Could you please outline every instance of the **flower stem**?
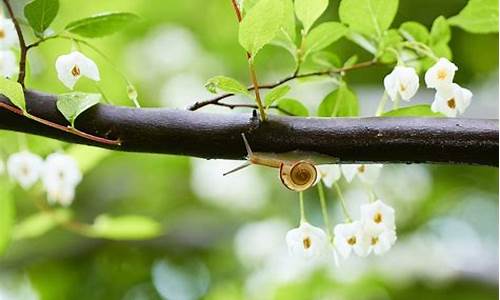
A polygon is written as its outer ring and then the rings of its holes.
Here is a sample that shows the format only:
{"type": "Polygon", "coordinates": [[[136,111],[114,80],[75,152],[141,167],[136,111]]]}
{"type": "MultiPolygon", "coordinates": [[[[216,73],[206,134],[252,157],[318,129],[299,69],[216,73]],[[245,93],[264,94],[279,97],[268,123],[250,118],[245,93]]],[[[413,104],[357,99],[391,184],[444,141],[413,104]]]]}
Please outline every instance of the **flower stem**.
{"type": "Polygon", "coordinates": [[[299,196],[300,212],[300,222],[301,224],[307,222],[305,214],[304,201],[304,199],[303,192],[299,192],[299,196]]]}
{"type": "Polygon", "coordinates": [[[377,108],[375,116],[381,116],[384,112],[385,107],[388,97],[388,95],[386,91],[384,91],[384,93],[380,100],[380,101],[377,108]]]}
{"type": "Polygon", "coordinates": [[[336,191],[339,197],[342,209],[347,222],[349,223],[352,222],[352,219],[347,209],[346,203],[339,185],[335,181],[334,186],[336,191]]]}
{"type": "Polygon", "coordinates": [[[324,190],[322,181],[320,180],[317,185],[318,190],[318,194],[320,199],[321,208],[325,226],[326,227],[326,231],[329,239],[331,241],[333,240],[333,236],[331,230],[331,226],[329,220],[327,207],[324,190]]]}

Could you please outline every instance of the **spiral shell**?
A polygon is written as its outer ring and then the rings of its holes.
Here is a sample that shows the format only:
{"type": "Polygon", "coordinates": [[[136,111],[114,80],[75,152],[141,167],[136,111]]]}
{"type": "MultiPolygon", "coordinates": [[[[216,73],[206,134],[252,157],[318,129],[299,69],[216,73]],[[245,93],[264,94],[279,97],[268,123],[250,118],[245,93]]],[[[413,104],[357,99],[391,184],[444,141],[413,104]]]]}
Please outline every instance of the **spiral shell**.
{"type": "Polygon", "coordinates": [[[307,189],[313,185],[316,181],[318,174],[317,169],[314,164],[307,161],[302,160],[294,163],[281,163],[280,168],[280,178],[282,182],[285,186],[291,190],[299,192],[307,189]]]}

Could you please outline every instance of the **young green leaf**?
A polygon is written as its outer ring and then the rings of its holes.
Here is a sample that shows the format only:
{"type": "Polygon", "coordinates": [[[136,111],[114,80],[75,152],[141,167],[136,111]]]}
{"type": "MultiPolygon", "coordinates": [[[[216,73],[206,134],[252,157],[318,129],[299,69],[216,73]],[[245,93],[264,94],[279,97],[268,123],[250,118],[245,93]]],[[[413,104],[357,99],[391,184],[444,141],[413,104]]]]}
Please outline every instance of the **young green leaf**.
{"type": "Polygon", "coordinates": [[[311,31],[305,38],[304,44],[305,52],[304,57],[311,53],[319,51],[325,48],[345,35],[347,31],[346,27],[340,23],[336,22],[325,22],[312,29],[311,31]]]}
{"type": "Polygon", "coordinates": [[[230,93],[236,94],[249,95],[247,88],[237,80],[229,77],[223,76],[216,76],[209,79],[205,85],[208,91],[212,93],[216,93],[220,90],[230,93]]]}
{"type": "Polygon", "coordinates": [[[395,53],[389,50],[391,48],[397,51],[398,46],[403,40],[403,39],[397,30],[393,29],[389,29],[383,33],[382,37],[379,43],[379,48],[377,52],[377,55],[382,63],[392,63],[397,61],[397,57],[395,53]]]}
{"type": "Polygon", "coordinates": [[[283,0],[261,0],[251,8],[242,21],[239,28],[239,42],[242,47],[254,57],[255,57],[262,47],[269,43],[274,39],[283,23],[284,15],[284,5],[283,0]]]}
{"type": "Polygon", "coordinates": [[[415,105],[413,106],[405,107],[389,111],[382,114],[383,117],[405,117],[409,116],[422,117],[440,117],[444,116],[444,115],[440,113],[436,113],[432,111],[430,105],[415,105]]]}
{"type": "Polygon", "coordinates": [[[99,103],[101,99],[101,94],[77,92],[69,93],[58,95],[58,97],[56,105],[58,109],[73,127],[76,119],[79,115],[88,109],[95,105],[99,103]]]}
{"type": "Polygon", "coordinates": [[[66,25],[65,29],[70,32],[88,38],[94,38],[101,37],[112,34],[124,28],[131,23],[140,20],[137,15],[130,13],[105,13],[74,21],[66,25]]]}
{"type": "Polygon", "coordinates": [[[342,22],[349,25],[352,30],[371,37],[380,38],[385,30],[389,28],[396,14],[398,6],[398,0],[344,0],[340,2],[339,15],[342,22]]]}
{"type": "Polygon", "coordinates": [[[106,215],[100,215],[95,220],[91,228],[91,235],[97,237],[115,240],[141,240],[154,238],[162,234],[162,229],[160,224],[154,220],[145,216],[133,215],[126,215],[114,217],[106,215]]]}
{"type": "Polygon", "coordinates": [[[58,12],[59,8],[59,0],[34,0],[26,5],[24,8],[24,14],[29,24],[32,28],[36,36],[42,38],[44,32],[50,25],[55,18],[58,12]]]}
{"type": "Polygon", "coordinates": [[[449,23],[452,25],[460,27],[465,30],[472,33],[491,33],[498,32],[499,23],[498,25],[499,6],[498,0],[470,0],[459,14],[448,19],[449,23]]]}
{"type": "Polygon", "coordinates": [[[359,108],[358,99],[355,93],[351,90],[344,84],[341,84],[338,88],[326,96],[321,103],[318,108],[317,116],[324,117],[340,117],[359,116],[359,108]]]}
{"type": "Polygon", "coordinates": [[[432,45],[443,44],[447,44],[451,39],[451,30],[448,21],[442,16],[440,16],[434,20],[431,30],[430,35],[430,44],[432,45]]]}
{"type": "Polygon", "coordinates": [[[274,103],[276,101],[282,98],[283,97],[290,91],[291,87],[287,85],[284,85],[273,88],[270,92],[268,92],[265,96],[264,102],[266,107],[268,107],[274,103]]]}
{"type": "Polygon", "coordinates": [[[340,68],[342,65],[341,61],[339,57],[333,53],[326,51],[321,51],[314,53],[312,56],[312,62],[313,62],[319,66],[330,69],[333,69],[340,68]]]}
{"type": "Polygon", "coordinates": [[[307,34],[314,23],[318,19],[328,6],[328,0],[295,0],[295,13],[297,17],[302,23],[304,28],[304,32],[307,34]]]}
{"type": "Polygon", "coordinates": [[[4,77],[0,76],[0,94],[1,94],[8,98],[10,102],[16,106],[26,112],[26,103],[23,88],[18,82],[4,78],[4,77]]]}
{"type": "Polygon", "coordinates": [[[72,218],[72,212],[67,209],[61,208],[50,212],[39,212],[32,215],[23,220],[13,228],[13,239],[17,240],[21,239],[32,238],[40,236],[46,233],[60,224],[64,223],[68,221],[72,218]]]}
{"type": "Polygon", "coordinates": [[[282,109],[287,114],[289,114],[295,116],[305,116],[303,117],[309,116],[309,112],[307,108],[299,101],[294,99],[284,98],[285,99],[280,99],[277,103],[278,108],[282,109]]]}
{"type": "Polygon", "coordinates": [[[428,45],[430,37],[428,29],[423,25],[417,22],[412,21],[406,22],[400,25],[399,30],[399,31],[407,41],[412,41],[420,42],[428,45]]]}
{"type": "Polygon", "coordinates": [[[9,190],[4,186],[0,186],[0,256],[4,253],[10,243],[12,234],[12,229],[14,224],[15,218],[15,209],[14,200],[9,190]]]}
{"type": "Polygon", "coordinates": [[[295,44],[296,36],[296,29],[294,8],[292,0],[283,0],[284,8],[283,15],[284,13],[283,22],[275,37],[271,42],[272,45],[278,46],[283,48],[290,52],[291,55],[295,58],[297,47],[295,44]]]}
{"type": "Polygon", "coordinates": [[[358,59],[358,56],[357,55],[353,55],[350,57],[344,62],[343,67],[345,68],[350,67],[357,63],[358,59]]]}

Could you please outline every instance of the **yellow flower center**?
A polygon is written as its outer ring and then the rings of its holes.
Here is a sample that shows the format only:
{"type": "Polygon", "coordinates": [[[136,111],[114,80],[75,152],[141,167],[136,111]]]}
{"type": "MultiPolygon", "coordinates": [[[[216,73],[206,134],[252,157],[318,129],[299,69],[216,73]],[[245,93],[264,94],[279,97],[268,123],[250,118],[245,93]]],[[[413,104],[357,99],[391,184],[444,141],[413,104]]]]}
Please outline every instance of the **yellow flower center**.
{"type": "Polygon", "coordinates": [[[373,220],[374,222],[378,224],[382,222],[383,218],[382,214],[379,212],[378,212],[374,215],[373,220]]]}
{"type": "Polygon", "coordinates": [[[311,239],[309,237],[305,237],[303,240],[303,243],[304,249],[308,249],[310,248],[312,243],[311,244],[311,239]]]}
{"type": "Polygon", "coordinates": [[[357,168],[359,173],[364,173],[366,169],[365,165],[361,165],[357,168]]]}
{"type": "Polygon", "coordinates": [[[446,70],[445,69],[442,69],[438,70],[437,74],[437,78],[440,80],[444,80],[446,78],[447,74],[446,70]]]}
{"type": "Polygon", "coordinates": [[[5,38],[5,31],[2,29],[0,29],[0,39],[1,39],[5,38]]]}
{"type": "Polygon", "coordinates": [[[407,88],[406,85],[402,84],[400,84],[400,91],[404,92],[404,90],[405,92],[407,88]]]}
{"type": "Polygon", "coordinates": [[[356,244],[357,241],[355,236],[351,236],[353,237],[350,237],[347,241],[348,244],[352,246],[352,245],[356,244]]]}
{"type": "Polygon", "coordinates": [[[456,103],[454,98],[451,98],[451,99],[447,101],[447,104],[449,108],[454,109],[456,108],[456,103]]]}
{"type": "Polygon", "coordinates": [[[78,66],[76,65],[75,64],[71,70],[71,74],[75,77],[80,75],[81,73],[81,72],[78,66]]]}
{"type": "Polygon", "coordinates": [[[378,243],[379,239],[378,237],[372,237],[371,241],[371,245],[376,245],[378,243]]]}

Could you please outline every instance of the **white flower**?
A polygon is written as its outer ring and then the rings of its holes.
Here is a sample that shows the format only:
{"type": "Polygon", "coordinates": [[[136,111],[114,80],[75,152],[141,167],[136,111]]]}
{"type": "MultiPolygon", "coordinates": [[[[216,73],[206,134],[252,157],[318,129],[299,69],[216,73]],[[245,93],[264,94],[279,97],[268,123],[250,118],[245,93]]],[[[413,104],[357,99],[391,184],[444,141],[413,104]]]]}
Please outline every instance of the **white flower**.
{"type": "Polygon", "coordinates": [[[43,167],[42,176],[42,182],[47,193],[49,202],[53,203],[58,202],[64,206],[70,205],[74,197],[76,187],[82,179],[81,173],[75,160],[70,156],[60,153],[53,153],[47,157],[43,167]]]}
{"type": "Polygon", "coordinates": [[[321,165],[317,166],[320,175],[319,178],[321,178],[325,184],[326,186],[330,187],[334,184],[333,183],[339,180],[341,176],[341,171],[339,165],[335,164],[331,164],[327,165],[321,165]]]}
{"type": "Polygon", "coordinates": [[[383,202],[380,199],[372,203],[361,205],[361,222],[366,225],[371,227],[391,230],[395,230],[395,212],[393,208],[387,205],[383,202]]]}
{"type": "Polygon", "coordinates": [[[396,66],[393,71],[384,78],[384,85],[386,90],[392,101],[394,101],[399,97],[402,99],[407,101],[415,95],[419,87],[419,78],[414,68],[400,66],[396,66]]]}
{"type": "Polygon", "coordinates": [[[16,181],[20,184],[23,189],[28,189],[34,185],[39,178],[41,172],[43,161],[41,157],[28,151],[23,151],[13,154],[8,158],[7,165],[7,171],[10,177],[16,181]]]}
{"type": "Polygon", "coordinates": [[[439,89],[444,88],[450,85],[453,81],[455,73],[458,68],[457,66],[445,58],[440,58],[437,63],[432,66],[432,67],[428,69],[425,75],[425,81],[428,88],[434,88],[439,89]]]}
{"type": "Polygon", "coordinates": [[[18,39],[17,32],[16,32],[14,24],[11,19],[7,18],[0,17],[0,48],[3,49],[8,49],[13,46],[17,44],[18,44],[18,39]]]}
{"type": "Polygon", "coordinates": [[[323,230],[317,227],[313,226],[306,222],[302,222],[299,227],[288,231],[286,236],[286,240],[289,251],[292,256],[307,259],[318,258],[328,254],[328,240],[327,236],[323,230]]]}
{"type": "Polygon", "coordinates": [[[351,182],[354,178],[357,175],[360,180],[368,184],[373,184],[377,179],[380,174],[381,170],[383,166],[382,164],[343,164],[341,166],[342,172],[347,181],[351,182]]]}
{"type": "Polygon", "coordinates": [[[12,77],[18,73],[18,66],[16,61],[16,57],[13,51],[9,50],[0,50],[0,76],[8,78],[12,77]]]}
{"type": "Polygon", "coordinates": [[[99,71],[97,65],[90,59],[78,51],[74,51],[69,54],[59,56],[56,61],[55,65],[59,80],[66,86],[72,90],[77,81],[81,76],[85,76],[95,81],[99,81],[100,79],[99,71]]]}
{"type": "Polygon", "coordinates": [[[435,96],[434,101],[431,106],[431,110],[434,112],[439,112],[449,117],[455,117],[459,114],[463,114],[468,106],[469,106],[471,101],[472,95],[471,91],[465,88],[460,87],[458,84],[453,83],[449,86],[441,89],[437,91],[435,96]]]}
{"type": "Polygon", "coordinates": [[[334,229],[334,242],[335,248],[343,258],[348,258],[353,250],[358,256],[364,257],[368,255],[370,250],[370,244],[368,238],[364,233],[362,223],[358,221],[354,221],[354,222],[336,225],[334,229]]]}
{"type": "Polygon", "coordinates": [[[397,238],[395,230],[382,228],[377,227],[368,225],[365,224],[364,231],[365,235],[369,242],[369,252],[373,252],[377,255],[381,255],[388,251],[394,244],[397,238]]]}

